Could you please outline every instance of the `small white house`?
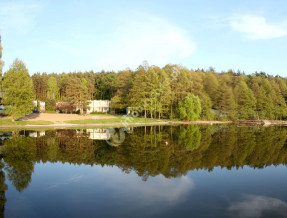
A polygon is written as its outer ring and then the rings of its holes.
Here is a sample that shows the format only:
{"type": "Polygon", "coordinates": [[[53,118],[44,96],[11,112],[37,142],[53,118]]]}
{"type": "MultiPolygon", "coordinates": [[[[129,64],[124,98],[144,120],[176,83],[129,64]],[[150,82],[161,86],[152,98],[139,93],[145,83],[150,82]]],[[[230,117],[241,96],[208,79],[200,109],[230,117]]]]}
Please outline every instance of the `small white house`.
{"type": "Polygon", "coordinates": [[[90,104],[88,106],[87,113],[97,112],[101,112],[106,113],[110,110],[111,102],[110,100],[89,100],[90,104]]]}
{"type": "Polygon", "coordinates": [[[45,111],[45,102],[35,100],[34,102],[33,100],[34,107],[37,107],[39,103],[39,112],[41,112],[45,111]]]}

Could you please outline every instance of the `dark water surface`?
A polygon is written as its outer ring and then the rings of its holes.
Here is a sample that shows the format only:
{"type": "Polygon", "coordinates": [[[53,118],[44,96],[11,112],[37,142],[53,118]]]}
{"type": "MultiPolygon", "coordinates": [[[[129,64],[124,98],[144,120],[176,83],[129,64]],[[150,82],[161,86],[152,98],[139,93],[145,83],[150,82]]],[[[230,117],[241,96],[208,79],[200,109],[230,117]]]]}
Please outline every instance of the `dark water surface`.
{"type": "Polygon", "coordinates": [[[1,171],[0,176],[0,217],[153,217],[287,217],[287,127],[267,127],[205,126],[148,126],[125,129],[95,129],[27,131],[0,132],[1,171]]]}

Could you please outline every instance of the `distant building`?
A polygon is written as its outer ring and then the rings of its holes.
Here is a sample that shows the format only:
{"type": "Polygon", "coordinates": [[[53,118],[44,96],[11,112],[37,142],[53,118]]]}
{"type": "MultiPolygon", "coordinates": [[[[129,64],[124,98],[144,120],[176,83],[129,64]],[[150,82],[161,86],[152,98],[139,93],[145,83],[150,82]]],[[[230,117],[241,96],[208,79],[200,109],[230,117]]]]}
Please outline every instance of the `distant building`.
{"type": "Polygon", "coordinates": [[[40,112],[47,110],[45,108],[45,102],[41,102],[40,100],[39,104],[39,108],[40,112]]]}
{"type": "Polygon", "coordinates": [[[35,100],[34,102],[33,100],[34,107],[37,108],[39,109],[39,112],[44,112],[45,110],[45,102],[35,100]],[[39,108],[38,108],[38,104],[39,104],[39,108]]]}
{"type": "Polygon", "coordinates": [[[109,112],[110,108],[111,102],[110,100],[91,100],[89,105],[88,106],[87,113],[98,112],[106,113],[109,112]]]}

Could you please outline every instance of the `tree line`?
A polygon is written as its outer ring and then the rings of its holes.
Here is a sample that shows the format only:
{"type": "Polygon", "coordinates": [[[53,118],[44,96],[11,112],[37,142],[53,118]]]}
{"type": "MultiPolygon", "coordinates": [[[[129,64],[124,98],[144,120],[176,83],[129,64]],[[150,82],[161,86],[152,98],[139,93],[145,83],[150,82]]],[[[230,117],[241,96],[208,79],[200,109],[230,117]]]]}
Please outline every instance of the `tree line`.
{"type": "Polygon", "coordinates": [[[279,76],[271,76],[263,72],[246,75],[241,72],[235,72],[231,70],[227,72],[216,73],[211,67],[209,70],[190,70],[184,67],[177,65],[167,65],[161,68],[157,66],[150,66],[143,64],[135,70],[126,70],[117,72],[106,72],[104,71],[96,73],[92,71],[87,72],[67,73],[55,74],[37,73],[32,76],[34,92],[36,99],[47,102],[47,106],[55,106],[55,102],[60,101],[66,101],[73,105],[80,105],[81,108],[85,109],[85,102],[92,99],[105,100],[111,100],[113,108],[118,112],[125,112],[126,107],[130,107],[136,115],[153,118],[180,118],[186,120],[193,120],[200,119],[211,120],[218,119],[223,120],[232,119],[287,119],[287,79],[279,76]]]}
{"type": "MultiPolygon", "coordinates": [[[[88,100],[111,100],[111,106],[117,113],[124,113],[128,106],[133,115],[160,119],[163,118],[189,120],[195,120],[199,119],[208,120],[262,119],[287,119],[287,79],[279,76],[272,76],[262,72],[247,75],[243,72],[230,70],[226,72],[217,72],[212,68],[206,70],[200,69],[194,70],[178,65],[169,64],[163,67],[149,65],[146,61],[135,70],[128,69],[116,72],[108,71],[96,72],[92,71],[84,72],[65,72],[57,74],[37,73],[30,76],[27,68],[21,60],[16,59],[0,81],[5,93],[2,103],[9,105],[7,112],[16,119],[32,111],[33,107],[31,100],[46,101],[46,110],[51,111],[60,110],[64,112],[71,112],[77,108],[84,112],[88,106],[88,100]],[[57,109],[56,102],[61,102],[57,109]]],[[[0,65],[1,78],[3,62],[1,58],[0,65]]],[[[2,48],[0,43],[0,58],[2,54],[2,48]]]]}

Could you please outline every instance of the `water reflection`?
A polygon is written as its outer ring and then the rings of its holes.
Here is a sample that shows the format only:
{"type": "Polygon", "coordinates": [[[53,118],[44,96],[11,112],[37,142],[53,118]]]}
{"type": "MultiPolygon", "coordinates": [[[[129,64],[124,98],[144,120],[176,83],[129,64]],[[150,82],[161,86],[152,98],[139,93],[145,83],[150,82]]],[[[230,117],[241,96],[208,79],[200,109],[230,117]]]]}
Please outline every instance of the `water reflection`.
{"type": "Polygon", "coordinates": [[[96,140],[109,140],[111,136],[109,131],[107,130],[109,129],[86,129],[87,133],[89,133],[89,139],[96,140]]]}
{"type": "Polygon", "coordinates": [[[287,128],[238,128],[231,126],[219,126],[215,127],[211,126],[180,126],[178,127],[166,126],[135,127],[134,131],[127,135],[123,144],[118,147],[113,147],[104,141],[109,138],[109,129],[92,129],[70,130],[65,129],[44,131],[24,131],[9,133],[6,134],[14,137],[7,137],[1,152],[5,152],[4,157],[8,174],[8,178],[17,186],[19,191],[26,187],[30,180],[29,179],[33,171],[33,164],[40,161],[44,162],[48,161],[53,162],[66,162],[78,164],[86,164],[117,165],[124,171],[128,172],[133,169],[145,180],[150,176],[155,176],[161,174],[167,177],[174,177],[185,175],[187,171],[197,169],[206,169],[211,170],[216,166],[225,167],[229,169],[233,167],[240,167],[247,165],[252,167],[261,168],[268,165],[286,164],[287,160],[287,128]]]}
{"type": "MultiPolygon", "coordinates": [[[[194,188],[194,181],[186,175],[189,171],[201,169],[211,171],[216,167],[231,169],[247,166],[258,169],[271,165],[287,164],[287,128],[279,127],[266,128],[250,127],[239,128],[231,126],[147,126],[131,129],[126,133],[125,140],[119,147],[110,146],[106,141],[110,139],[110,129],[65,129],[41,131],[18,131],[1,133],[1,157],[4,161],[1,166],[0,177],[0,206],[3,214],[6,199],[5,194],[7,187],[5,183],[5,177],[11,182],[18,192],[22,192],[30,185],[35,163],[65,163],[90,165],[113,166],[119,167],[122,171],[136,175],[134,179],[118,176],[116,183],[107,181],[106,183],[116,190],[129,190],[141,196],[141,202],[145,204],[152,204],[152,201],[174,203],[184,200],[183,196],[194,188]],[[141,177],[141,182],[148,181],[145,186],[141,186],[137,176],[141,177]],[[165,178],[177,178],[177,181],[169,180],[165,178]],[[2,170],[3,166],[6,174],[2,170]]],[[[233,201],[227,209],[228,213],[234,216],[245,217],[249,214],[260,217],[264,213],[274,210],[286,213],[286,203],[278,199],[265,196],[245,195],[238,201],[233,201]],[[259,205],[265,205],[262,209],[259,205]]],[[[47,188],[52,189],[78,182],[83,179],[83,175],[74,175],[65,180],[51,183],[47,188]]],[[[137,199],[128,198],[133,202],[137,199]]]]}
{"type": "Polygon", "coordinates": [[[36,150],[37,150],[34,138],[27,137],[23,137],[19,135],[14,135],[12,139],[7,140],[4,145],[5,150],[4,151],[5,170],[7,173],[8,178],[19,192],[23,191],[29,184],[31,180],[31,176],[34,170],[34,164],[36,156],[36,150]]]}
{"type": "Polygon", "coordinates": [[[238,217],[262,217],[264,213],[265,218],[266,217],[274,217],[275,214],[278,217],[286,217],[287,211],[287,203],[279,199],[266,196],[254,195],[246,195],[242,197],[241,201],[232,203],[228,209],[228,210],[233,216],[238,217]]]}
{"type": "Polygon", "coordinates": [[[0,164],[0,217],[4,217],[5,206],[6,200],[5,192],[8,188],[8,187],[5,183],[5,172],[4,174],[3,170],[4,165],[1,159],[0,164]]]}

